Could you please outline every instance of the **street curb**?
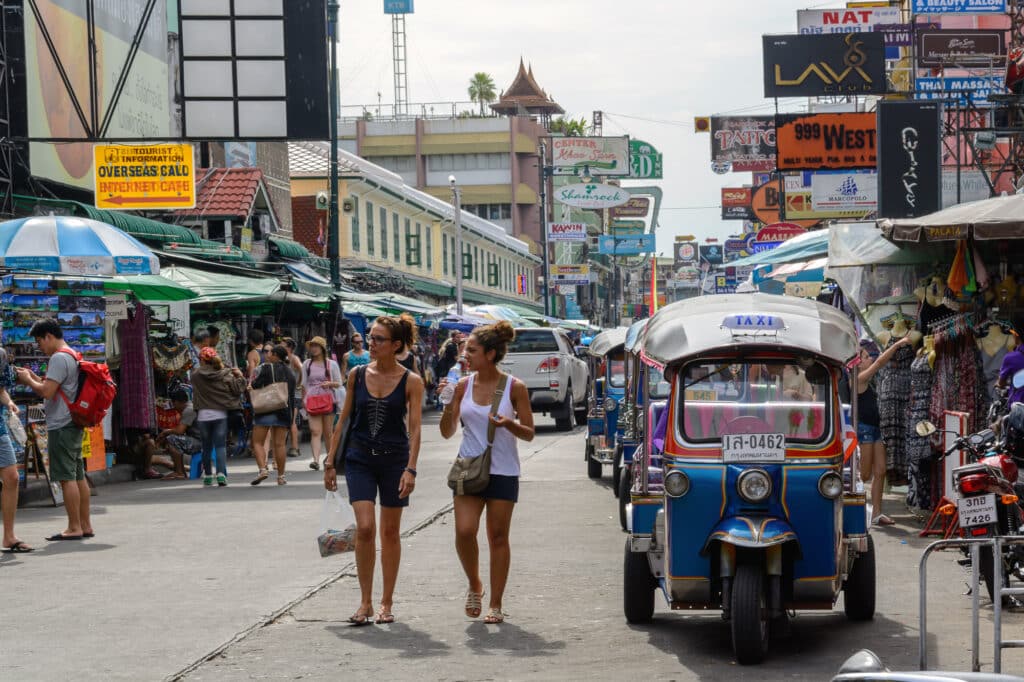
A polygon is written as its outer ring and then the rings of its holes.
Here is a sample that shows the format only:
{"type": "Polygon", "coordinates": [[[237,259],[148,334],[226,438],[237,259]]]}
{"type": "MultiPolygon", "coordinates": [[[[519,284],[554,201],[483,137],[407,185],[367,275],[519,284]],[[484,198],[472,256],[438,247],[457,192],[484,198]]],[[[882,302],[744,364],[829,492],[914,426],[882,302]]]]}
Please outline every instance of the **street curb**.
{"type": "MultiPolygon", "coordinates": [[[[131,482],[134,468],[131,464],[119,464],[110,469],[88,473],[88,478],[93,485],[97,487],[114,483],[131,482]]],[[[19,491],[18,505],[19,507],[40,503],[52,504],[50,490],[43,479],[33,479],[28,482],[27,487],[19,491]]]]}

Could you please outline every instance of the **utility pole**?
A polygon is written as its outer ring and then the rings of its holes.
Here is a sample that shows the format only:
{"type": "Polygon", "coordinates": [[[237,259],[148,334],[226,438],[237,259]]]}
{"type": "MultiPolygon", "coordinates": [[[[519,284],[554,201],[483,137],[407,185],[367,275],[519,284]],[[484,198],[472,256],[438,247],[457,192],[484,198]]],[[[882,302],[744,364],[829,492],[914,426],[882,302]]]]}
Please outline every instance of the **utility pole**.
{"type": "Polygon", "coordinates": [[[340,3],[336,0],[328,0],[328,36],[330,41],[329,110],[330,157],[329,170],[329,200],[327,234],[328,242],[327,252],[330,263],[330,276],[332,288],[336,294],[340,287],[339,239],[340,240],[338,191],[338,120],[337,45],[337,31],[340,3]]]}
{"type": "Polygon", "coordinates": [[[549,255],[547,228],[547,186],[548,168],[546,164],[546,143],[542,141],[540,147],[541,151],[540,155],[539,172],[541,205],[540,210],[540,225],[542,249],[542,291],[544,302],[544,316],[550,317],[549,267],[548,261],[549,255]]]}
{"type": "Polygon", "coordinates": [[[456,312],[460,317],[463,313],[463,281],[464,259],[462,240],[461,217],[461,193],[456,183],[455,175],[449,175],[449,182],[452,194],[452,199],[454,210],[453,224],[455,233],[455,250],[458,255],[457,262],[457,270],[454,274],[456,282],[456,312]]]}

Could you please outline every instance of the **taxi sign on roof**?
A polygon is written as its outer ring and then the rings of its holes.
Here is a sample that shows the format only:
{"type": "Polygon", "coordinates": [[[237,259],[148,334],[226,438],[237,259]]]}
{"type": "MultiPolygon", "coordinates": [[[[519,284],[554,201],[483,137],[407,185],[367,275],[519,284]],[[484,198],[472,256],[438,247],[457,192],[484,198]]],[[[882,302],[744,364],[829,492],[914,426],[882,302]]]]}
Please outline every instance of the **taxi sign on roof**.
{"type": "Polygon", "coordinates": [[[782,318],[778,316],[755,313],[739,314],[728,315],[722,323],[722,327],[734,332],[748,332],[753,333],[771,331],[777,331],[785,329],[785,324],[782,318]]]}
{"type": "Polygon", "coordinates": [[[129,145],[98,144],[94,146],[94,168],[95,206],[100,209],[142,210],[191,208],[195,206],[195,181],[192,145],[186,144],[129,145]]]}

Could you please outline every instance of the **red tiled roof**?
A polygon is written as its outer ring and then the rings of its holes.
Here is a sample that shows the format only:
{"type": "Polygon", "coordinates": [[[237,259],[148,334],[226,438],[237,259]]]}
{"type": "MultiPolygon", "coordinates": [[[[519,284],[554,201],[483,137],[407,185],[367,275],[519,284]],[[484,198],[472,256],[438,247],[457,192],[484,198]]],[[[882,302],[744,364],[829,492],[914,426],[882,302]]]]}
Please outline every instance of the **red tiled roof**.
{"type": "Polygon", "coordinates": [[[258,168],[215,168],[211,169],[198,169],[196,173],[196,204],[194,208],[175,211],[177,216],[201,218],[247,218],[251,212],[253,203],[263,179],[263,171],[258,168]]]}

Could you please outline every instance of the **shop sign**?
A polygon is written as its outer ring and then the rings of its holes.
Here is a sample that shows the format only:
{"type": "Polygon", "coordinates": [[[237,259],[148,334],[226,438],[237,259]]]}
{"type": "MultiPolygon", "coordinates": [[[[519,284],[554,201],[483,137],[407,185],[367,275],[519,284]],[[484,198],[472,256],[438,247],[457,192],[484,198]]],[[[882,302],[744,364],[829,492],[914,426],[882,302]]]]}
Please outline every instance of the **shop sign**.
{"type": "Polygon", "coordinates": [[[882,33],[887,50],[887,59],[890,48],[897,47],[908,47],[912,45],[913,25],[905,23],[893,23],[891,24],[879,24],[874,27],[874,31],[882,33]]]}
{"type": "Polygon", "coordinates": [[[740,188],[722,188],[721,195],[722,220],[748,220],[754,218],[751,206],[753,189],[749,187],[744,187],[740,188]]]}
{"type": "Polygon", "coordinates": [[[677,269],[675,278],[670,284],[674,284],[673,288],[680,289],[691,289],[698,288],[700,283],[701,271],[695,267],[689,266],[677,269]]]}
{"type": "Polygon", "coordinates": [[[956,225],[954,226],[936,226],[932,227],[926,226],[923,229],[926,241],[950,241],[967,239],[969,234],[968,226],[964,225],[956,225]]]}
{"type": "Polygon", "coordinates": [[[691,265],[697,261],[698,251],[698,245],[693,242],[675,242],[673,251],[674,257],[674,264],[677,269],[682,266],[691,265]]]}
{"type": "Polygon", "coordinates": [[[550,265],[550,274],[553,283],[561,285],[584,285],[589,284],[590,278],[589,265],[550,265]]]}
{"type": "Polygon", "coordinates": [[[879,33],[837,33],[817,35],[764,35],[763,42],[764,94],[767,98],[836,95],[885,94],[887,89],[884,36],[879,33]]]}
{"type": "MultiPolygon", "coordinates": [[[[752,199],[752,209],[757,220],[766,225],[782,222],[781,213],[782,213],[781,196],[779,190],[780,186],[778,182],[770,182],[754,189],[752,199]]],[[[793,219],[788,215],[790,194],[788,188],[785,195],[787,203],[786,208],[786,220],[804,227],[814,226],[818,221],[814,219],[793,219]]]]}
{"type": "Polygon", "coordinates": [[[715,244],[699,245],[699,257],[701,262],[712,266],[721,265],[724,261],[724,252],[722,246],[715,244]]]}
{"type": "Polygon", "coordinates": [[[610,232],[619,235],[629,235],[641,233],[645,230],[645,222],[637,220],[617,220],[610,223],[610,232]]]}
{"type": "Polygon", "coordinates": [[[875,169],[877,162],[876,151],[877,121],[874,113],[823,113],[819,114],[786,114],[777,116],[778,166],[779,170],[815,170],[826,169],[843,170],[860,168],[875,169]]]}
{"type": "Polygon", "coordinates": [[[648,214],[650,206],[650,199],[645,197],[631,197],[624,205],[618,206],[609,210],[609,215],[610,219],[615,220],[619,218],[636,217],[644,217],[648,214]]]}
{"type": "MultiPolygon", "coordinates": [[[[827,34],[881,31],[882,26],[895,24],[901,20],[899,7],[848,7],[844,8],[815,10],[816,9],[798,10],[798,32],[802,34],[827,34]]],[[[889,36],[885,33],[886,59],[899,59],[898,45],[890,41],[889,36]]],[[[910,27],[906,25],[907,40],[909,41],[910,27]]]]}
{"type": "Polygon", "coordinates": [[[964,64],[996,66],[1005,63],[1005,31],[976,29],[970,30],[951,29],[947,30],[918,30],[917,35],[917,63],[921,67],[960,66],[964,64]]]}
{"type": "Polygon", "coordinates": [[[630,198],[629,192],[623,188],[597,183],[585,183],[567,185],[557,189],[555,197],[557,201],[572,207],[588,209],[607,209],[625,204],[630,198]]]}
{"type": "Polygon", "coordinates": [[[181,209],[195,207],[195,183],[192,144],[131,145],[97,144],[94,148],[94,170],[95,206],[100,209],[127,210],[181,209]]]}
{"type": "Polygon", "coordinates": [[[122,294],[111,294],[106,297],[106,319],[111,321],[128,320],[128,315],[126,295],[122,294]]]}
{"type": "Polygon", "coordinates": [[[794,237],[805,233],[806,229],[794,223],[785,222],[766,226],[757,231],[750,243],[753,253],[757,253],[775,248],[784,242],[794,237]]]}
{"type": "Polygon", "coordinates": [[[619,137],[577,137],[555,137],[551,139],[552,151],[552,167],[555,175],[577,175],[583,173],[593,176],[628,176],[630,172],[629,138],[625,136],[619,137]]]}
{"type": "Polygon", "coordinates": [[[548,241],[574,242],[581,242],[586,241],[586,225],[582,223],[553,223],[548,226],[548,241]]]}
{"type": "Polygon", "coordinates": [[[987,199],[991,196],[991,190],[983,172],[975,169],[960,169],[959,173],[960,181],[959,199],[957,192],[957,170],[943,170],[942,175],[942,209],[958,204],[987,199]]]}
{"type": "Polygon", "coordinates": [[[245,252],[251,252],[253,240],[253,232],[252,228],[245,227],[247,228],[242,228],[240,238],[240,249],[245,252]]]}
{"type": "Polygon", "coordinates": [[[599,254],[606,255],[620,256],[637,255],[645,253],[653,253],[656,248],[656,239],[654,234],[646,234],[635,236],[621,236],[607,235],[599,237],[598,250],[599,254]]]}
{"type": "Polygon", "coordinates": [[[993,92],[1001,93],[1004,89],[1002,72],[994,72],[988,75],[953,77],[920,77],[915,79],[915,99],[922,100],[941,100],[946,101],[957,100],[961,106],[968,106],[968,101],[975,106],[983,107],[992,105],[988,100],[988,95],[993,92]]]}
{"type": "Polygon", "coordinates": [[[1007,9],[1007,0],[912,0],[911,14],[952,14],[956,13],[969,14],[988,14],[1005,13],[1007,9]]]}
{"type": "Polygon", "coordinates": [[[878,203],[877,176],[873,173],[816,173],[811,176],[811,207],[813,211],[828,214],[828,217],[859,217],[875,211],[878,203]]]}
{"type": "Polygon", "coordinates": [[[750,254],[750,247],[749,240],[745,238],[741,239],[737,238],[727,239],[724,243],[724,249],[726,260],[738,257],[744,257],[750,254]]]}
{"type": "Polygon", "coordinates": [[[641,140],[631,139],[629,144],[630,152],[630,177],[641,179],[663,179],[663,155],[650,144],[641,140]]]}
{"type": "Polygon", "coordinates": [[[878,102],[877,113],[882,153],[878,166],[879,206],[878,215],[883,218],[908,218],[922,216],[939,210],[941,206],[941,141],[942,117],[940,104],[915,101],[883,101],[878,102]]]}
{"type": "Polygon", "coordinates": [[[711,162],[729,165],[733,171],[739,172],[754,171],[769,171],[775,168],[776,152],[775,121],[773,116],[724,117],[715,116],[711,118],[711,162]]]}

